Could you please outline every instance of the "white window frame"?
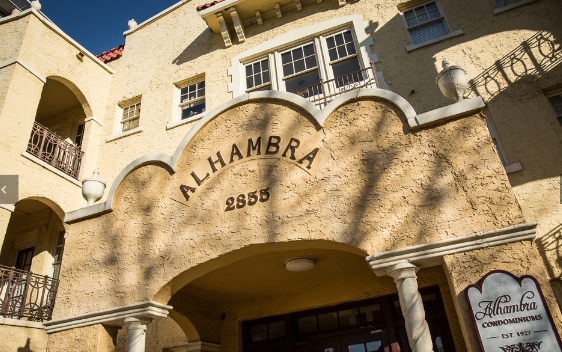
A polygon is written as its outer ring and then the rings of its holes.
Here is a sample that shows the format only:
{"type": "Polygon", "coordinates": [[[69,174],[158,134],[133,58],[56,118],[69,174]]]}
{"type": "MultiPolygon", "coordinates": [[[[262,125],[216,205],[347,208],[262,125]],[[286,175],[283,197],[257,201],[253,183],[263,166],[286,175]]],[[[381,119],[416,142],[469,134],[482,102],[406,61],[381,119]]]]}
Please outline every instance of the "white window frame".
{"type": "Polygon", "coordinates": [[[200,74],[178,82],[173,84],[173,93],[172,120],[166,127],[167,130],[198,120],[205,116],[208,112],[207,99],[207,83],[205,74],[200,74]],[[181,90],[185,88],[204,81],[205,85],[205,95],[186,102],[181,103],[181,90]],[[185,119],[182,119],[182,107],[189,104],[200,100],[204,100],[205,107],[203,112],[189,117],[185,119]]]}
{"type": "Polygon", "coordinates": [[[106,138],[106,142],[110,142],[130,135],[138,133],[144,131],[140,120],[141,116],[139,116],[139,126],[134,128],[127,131],[123,131],[123,125],[122,125],[124,109],[137,104],[141,104],[142,108],[142,96],[136,96],[136,97],[126,100],[119,102],[117,105],[115,120],[113,130],[113,135],[106,138]]]}
{"type": "MultiPolygon", "coordinates": [[[[233,58],[228,73],[232,77],[232,81],[229,85],[228,90],[233,93],[234,98],[256,89],[246,90],[246,84],[245,65],[265,58],[269,58],[270,70],[270,76],[273,90],[285,91],[285,84],[282,78],[282,67],[280,53],[286,50],[291,49],[312,41],[314,42],[317,59],[320,70],[320,79],[334,79],[332,69],[327,69],[326,61],[330,64],[326,45],[319,42],[325,37],[350,28],[353,37],[359,63],[361,69],[369,67],[371,62],[378,63],[378,56],[371,52],[372,38],[366,34],[365,30],[370,26],[368,22],[362,20],[361,15],[351,15],[330,20],[302,28],[293,30],[243,52],[233,58]]],[[[377,74],[377,79],[381,88],[388,89],[381,74],[377,74]]]]}
{"type": "Polygon", "coordinates": [[[547,98],[549,105],[552,110],[554,115],[560,124],[562,125],[562,114],[558,115],[557,114],[553,106],[552,107],[552,103],[549,98],[554,96],[558,96],[562,97],[562,89],[556,89],[545,94],[545,95],[547,98]]]}
{"type": "Polygon", "coordinates": [[[121,118],[119,123],[120,127],[119,128],[120,132],[125,133],[135,129],[136,128],[140,127],[140,111],[142,106],[140,99],[121,106],[121,118]],[[134,120],[138,120],[138,126],[124,130],[125,123],[134,120]],[[134,109],[135,114],[131,117],[124,118],[125,111],[131,111],[131,109],[134,109]]]}
{"type": "Polygon", "coordinates": [[[438,0],[431,0],[429,1],[420,1],[403,7],[399,7],[399,12],[410,43],[406,48],[406,51],[409,52],[425,46],[445,40],[454,37],[464,34],[463,29],[454,30],[448,19],[445,11],[440,1],[438,0]],[[413,27],[409,27],[405,17],[405,13],[416,8],[430,4],[431,3],[435,3],[440,13],[441,17],[420,24],[413,27]],[[448,33],[441,36],[437,37],[418,43],[414,43],[411,35],[410,30],[442,19],[448,33]]]}

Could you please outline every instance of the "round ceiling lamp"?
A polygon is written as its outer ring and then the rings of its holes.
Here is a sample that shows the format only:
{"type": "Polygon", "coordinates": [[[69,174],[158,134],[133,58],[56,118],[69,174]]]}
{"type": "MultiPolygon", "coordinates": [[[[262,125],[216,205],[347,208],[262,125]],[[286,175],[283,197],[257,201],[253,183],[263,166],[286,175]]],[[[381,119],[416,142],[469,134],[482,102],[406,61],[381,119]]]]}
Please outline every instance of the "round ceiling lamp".
{"type": "Polygon", "coordinates": [[[285,266],[288,271],[296,272],[305,271],[312,269],[314,267],[316,260],[316,258],[312,257],[296,257],[287,260],[284,262],[285,266]]]}

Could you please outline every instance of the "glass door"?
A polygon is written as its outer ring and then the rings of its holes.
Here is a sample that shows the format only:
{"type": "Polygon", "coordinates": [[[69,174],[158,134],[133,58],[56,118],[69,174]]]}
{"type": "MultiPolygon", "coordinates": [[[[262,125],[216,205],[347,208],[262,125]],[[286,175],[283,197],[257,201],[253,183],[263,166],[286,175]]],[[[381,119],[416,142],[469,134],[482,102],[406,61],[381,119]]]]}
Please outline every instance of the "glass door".
{"type": "Polygon", "coordinates": [[[382,330],[375,330],[366,332],[341,336],[340,339],[340,344],[342,352],[390,352],[388,340],[382,330]]]}
{"type": "Polygon", "coordinates": [[[340,349],[340,343],[338,337],[330,337],[328,338],[316,339],[297,342],[294,349],[295,352],[342,352],[340,349]]]}

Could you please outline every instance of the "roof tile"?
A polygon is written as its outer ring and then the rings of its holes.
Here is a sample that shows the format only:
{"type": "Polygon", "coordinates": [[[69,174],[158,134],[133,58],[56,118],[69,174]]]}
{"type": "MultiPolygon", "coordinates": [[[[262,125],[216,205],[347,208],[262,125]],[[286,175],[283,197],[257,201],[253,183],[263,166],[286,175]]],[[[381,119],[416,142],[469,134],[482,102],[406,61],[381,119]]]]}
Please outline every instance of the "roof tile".
{"type": "Polygon", "coordinates": [[[210,2],[197,6],[197,10],[198,12],[211,7],[215,5],[224,1],[225,0],[216,0],[211,2],[210,2]]]}
{"type": "Polygon", "coordinates": [[[111,61],[115,60],[119,58],[123,55],[124,45],[125,44],[122,44],[115,48],[113,48],[107,51],[105,51],[98,55],[96,55],[97,58],[104,63],[107,63],[111,61]]]}

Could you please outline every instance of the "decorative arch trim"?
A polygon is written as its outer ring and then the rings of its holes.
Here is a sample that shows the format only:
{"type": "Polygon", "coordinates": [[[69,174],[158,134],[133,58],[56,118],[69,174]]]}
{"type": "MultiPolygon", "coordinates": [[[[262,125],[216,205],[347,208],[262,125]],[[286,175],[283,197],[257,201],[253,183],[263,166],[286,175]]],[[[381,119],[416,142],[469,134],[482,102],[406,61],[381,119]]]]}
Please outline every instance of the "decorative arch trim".
{"type": "Polygon", "coordinates": [[[279,101],[307,111],[316,127],[321,128],[332,113],[339,108],[351,102],[362,99],[379,98],[387,101],[393,104],[403,112],[411,129],[418,126],[415,110],[404,98],[393,92],[377,88],[364,88],[345,93],[329,103],[321,110],[308,100],[292,93],[277,91],[264,91],[247,93],[230,100],[218,106],[203,117],[187,134],[179,144],[173,155],[157,154],[151,154],[140,157],[129,164],[120,172],[110,188],[106,202],[83,208],[67,213],[64,219],[66,223],[76,222],[112,211],[115,194],[120,185],[129,173],[145,165],[160,165],[167,169],[171,174],[175,173],[181,155],[191,141],[205,126],[222,113],[235,107],[246,103],[263,100],[279,101]]]}

